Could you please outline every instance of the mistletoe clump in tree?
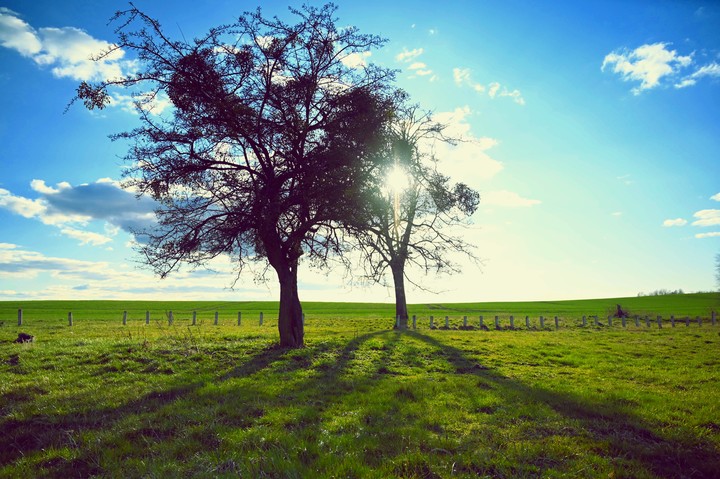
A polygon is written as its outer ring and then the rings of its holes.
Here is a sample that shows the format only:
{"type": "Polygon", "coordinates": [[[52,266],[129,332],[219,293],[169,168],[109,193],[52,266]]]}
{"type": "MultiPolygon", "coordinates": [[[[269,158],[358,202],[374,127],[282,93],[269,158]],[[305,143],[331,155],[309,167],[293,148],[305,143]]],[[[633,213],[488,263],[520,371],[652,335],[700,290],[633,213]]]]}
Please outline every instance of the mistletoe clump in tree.
{"type": "Polygon", "coordinates": [[[383,148],[382,136],[391,107],[393,71],[351,61],[385,42],[378,37],[359,33],[355,28],[336,28],[335,7],[331,3],[320,8],[289,9],[297,23],[264,17],[260,10],[243,14],[235,23],[211,29],[205,36],[191,41],[170,39],[159,22],[133,7],[116,15],[118,42],[105,56],[117,49],[137,54],[140,69],[131,75],[99,84],[81,84],[76,95],[89,108],[102,108],[110,102],[113,88],[124,87],[136,90],[140,127],[115,137],[132,141],[128,156],[127,184],[159,201],[157,229],[142,232],[144,261],[163,277],[183,264],[200,265],[221,255],[230,255],[240,270],[251,260],[264,262],[275,270],[280,285],[279,328],[281,346],[298,347],[303,345],[302,309],[298,294],[298,267],[302,256],[322,266],[332,253],[342,253],[337,228],[341,222],[354,221],[362,195],[377,166],[377,151],[383,148]],[[173,106],[170,114],[159,118],[148,113],[147,104],[158,98],[168,97],[173,106]]]}

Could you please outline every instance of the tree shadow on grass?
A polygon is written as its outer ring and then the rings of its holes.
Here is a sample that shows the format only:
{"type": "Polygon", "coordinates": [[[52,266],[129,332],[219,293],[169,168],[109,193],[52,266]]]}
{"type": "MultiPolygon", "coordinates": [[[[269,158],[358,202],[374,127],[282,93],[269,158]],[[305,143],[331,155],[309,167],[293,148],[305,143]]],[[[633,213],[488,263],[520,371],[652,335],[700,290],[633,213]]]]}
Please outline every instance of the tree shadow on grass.
{"type": "Polygon", "coordinates": [[[495,389],[511,401],[537,401],[547,405],[563,417],[576,421],[599,441],[609,443],[613,458],[621,458],[639,463],[654,475],[661,478],[720,478],[720,452],[711,442],[698,438],[688,437],[682,442],[666,437],[656,431],[659,426],[650,424],[632,413],[631,406],[581,399],[565,392],[560,392],[528,385],[504,376],[469,359],[463,351],[440,341],[436,338],[415,332],[407,332],[410,336],[441,350],[458,374],[471,374],[481,379],[485,385],[495,389]]]}
{"type": "Polygon", "coordinates": [[[172,471],[168,474],[301,477],[305,474],[360,477],[378,469],[397,477],[439,477],[436,455],[452,465],[451,472],[506,477],[511,470],[526,477],[541,476],[531,468],[493,469],[494,465],[465,463],[465,469],[455,469],[454,455],[464,452],[438,441],[445,426],[414,411],[419,403],[433,401],[420,390],[412,388],[412,379],[393,369],[394,360],[408,361],[407,344],[413,341],[431,353],[441,355],[448,368],[435,376],[459,375],[476,377],[478,386],[492,390],[512,407],[531,403],[543,403],[568,421],[574,422],[609,447],[592,453],[638,463],[649,477],[717,477],[720,463],[715,445],[694,437],[682,442],[665,437],[623,405],[582,400],[569,394],[531,386],[502,375],[470,358],[467,353],[434,337],[414,332],[380,331],[355,337],[345,343],[329,342],[315,344],[303,350],[264,349],[228,373],[220,373],[211,381],[182,380],[172,387],[145,395],[116,408],[96,408],[77,413],[38,415],[25,419],[0,421],[0,468],[45,450],[72,448],[70,458],[60,456],[41,462],[39,476],[85,477],[106,474],[149,475],[172,471]],[[95,432],[94,443],[83,442],[78,433],[95,432]],[[144,425],[135,429],[127,421],[133,418],[144,425]],[[108,459],[107,452],[116,449],[120,458],[108,459]],[[241,435],[229,448],[227,436],[241,435]],[[157,464],[154,471],[136,463],[157,464]]]}
{"type": "MultiPolygon", "coordinates": [[[[38,414],[21,420],[0,418],[0,469],[28,456],[51,449],[60,450],[66,448],[76,449],[76,457],[69,459],[57,457],[39,464],[43,471],[35,471],[38,476],[45,474],[54,477],[88,477],[106,472],[97,452],[112,446],[114,442],[131,441],[172,441],[179,432],[177,427],[164,428],[155,426],[135,431],[111,433],[118,424],[132,416],[156,416],[179,401],[192,401],[199,397],[199,391],[207,381],[181,382],[177,385],[148,393],[119,407],[90,409],[64,414],[38,414]],[[99,432],[110,433],[108,444],[94,444],[94,451],[90,451],[78,444],[78,435],[87,432],[99,432]]],[[[287,359],[303,351],[270,346],[252,357],[246,362],[217,378],[214,382],[219,383],[235,379],[249,378],[284,360],[287,364],[283,372],[291,373],[308,365],[303,361],[287,359]]],[[[336,375],[340,373],[354,351],[364,342],[385,332],[376,332],[360,336],[352,340],[343,348],[337,363],[327,368],[322,372],[320,381],[312,381],[315,387],[319,384],[332,387],[336,382],[336,375]]],[[[249,407],[237,413],[248,418],[235,421],[238,425],[247,427],[264,415],[262,411],[249,407]]],[[[227,398],[206,394],[202,401],[215,400],[223,403],[227,398]]],[[[312,351],[316,353],[332,348],[331,344],[317,346],[312,351]]],[[[202,442],[215,443],[207,438],[201,438],[202,442]]],[[[22,400],[32,400],[30,396],[23,396],[22,400]]]]}

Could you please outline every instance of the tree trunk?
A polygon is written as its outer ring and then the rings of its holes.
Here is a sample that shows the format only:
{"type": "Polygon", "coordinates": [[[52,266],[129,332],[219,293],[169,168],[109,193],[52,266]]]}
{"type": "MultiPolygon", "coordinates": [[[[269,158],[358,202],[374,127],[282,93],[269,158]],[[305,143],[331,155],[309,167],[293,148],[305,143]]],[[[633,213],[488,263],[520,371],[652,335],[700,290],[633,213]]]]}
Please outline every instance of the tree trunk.
{"type": "Polygon", "coordinates": [[[278,327],[280,338],[280,347],[297,348],[304,346],[304,327],[302,317],[302,309],[298,295],[297,280],[297,265],[285,268],[276,269],[280,285],[280,299],[278,319],[278,327]]]}
{"type": "Polygon", "coordinates": [[[404,278],[404,269],[402,265],[391,265],[391,269],[393,276],[395,291],[395,301],[396,305],[395,312],[395,328],[400,329],[407,329],[408,325],[408,315],[405,291],[404,278]],[[399,317],[399,326],[397,321],[399,317]]]}

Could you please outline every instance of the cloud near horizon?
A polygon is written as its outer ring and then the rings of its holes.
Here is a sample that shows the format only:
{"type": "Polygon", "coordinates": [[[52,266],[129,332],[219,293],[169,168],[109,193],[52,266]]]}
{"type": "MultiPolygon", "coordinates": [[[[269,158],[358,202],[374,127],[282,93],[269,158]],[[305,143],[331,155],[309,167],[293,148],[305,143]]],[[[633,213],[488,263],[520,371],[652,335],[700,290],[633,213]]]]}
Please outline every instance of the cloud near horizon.
{"type": "Polygon", "coordinates": [[[0,207],[29,219],[37,219],[44,224],[57,227],[62,235],[78,240],[83,245],[99,246],[111,242],[114,235],[121,229],[129,233],[152,228],[156,223],[154,212],[157,206],[155,201],[145,196],[136,198],[134,193],[122,188],[118,182],[108,178],[102,178],[93,183],[73,186],[66,182],[59,183],[54,187],[48,186],[44,180],[34,179],[31,183],[31,188],[41,196],[34,199],[16,195],[5,189],[0,188],[0,207]],[[87,226],[93,220],[103,221],[111,227],[105,227],[105,234],[79,229],[78,226],[87,226]]]}

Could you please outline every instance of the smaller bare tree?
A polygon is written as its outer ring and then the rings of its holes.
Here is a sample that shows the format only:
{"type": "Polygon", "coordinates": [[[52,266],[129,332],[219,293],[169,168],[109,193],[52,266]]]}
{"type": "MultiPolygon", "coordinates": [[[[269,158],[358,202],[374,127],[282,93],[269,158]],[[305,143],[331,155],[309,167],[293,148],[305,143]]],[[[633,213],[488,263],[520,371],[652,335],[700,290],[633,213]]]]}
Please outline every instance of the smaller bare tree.
{"type": "Polygon", "coordinates": [[[461,267],[451,259],[451,253],[458,252],[475,261],[473,246],[456,233],[458,225],[467,224],[479,203],[479,193],[463,183],[451,183],[450,178],[438,171],[438,161],[432,152],[433,142],[456,142],[443,134],[447,126],[433,121],[431,114],[422,110],[416,105],[407,105],[404,98],[399,102],[391,125],[386,160],[382,167],[377,169],[375,186],[366,192],[367,198],[360,203],[366,206],[361,222],[350,225],[351,236],[361,252],[361,264],[367,280],[384,283],[389,269],[393,279],[397,317],[401,328],[407,328],[408,314],[405,281],[423,287],[408,276],[408,266],[416,266],[426,273],[458,273],[461,267]]]}

